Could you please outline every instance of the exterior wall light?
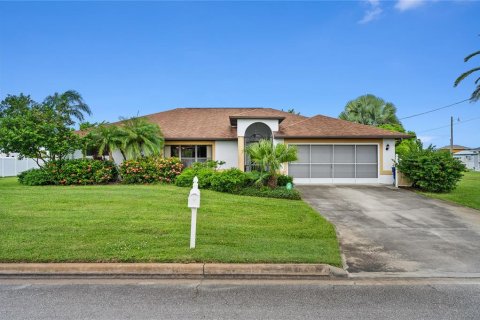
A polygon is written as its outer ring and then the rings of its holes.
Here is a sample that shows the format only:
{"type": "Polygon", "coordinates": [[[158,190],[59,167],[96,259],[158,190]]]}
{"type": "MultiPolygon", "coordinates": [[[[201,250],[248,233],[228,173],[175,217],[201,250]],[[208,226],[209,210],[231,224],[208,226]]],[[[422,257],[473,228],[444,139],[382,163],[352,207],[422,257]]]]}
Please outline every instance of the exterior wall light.
{"type": "Polygon", "coordinates": [[[390,145],[388,143],[386,146],[386,151],[388,151],[390,147],[390,145]]]}

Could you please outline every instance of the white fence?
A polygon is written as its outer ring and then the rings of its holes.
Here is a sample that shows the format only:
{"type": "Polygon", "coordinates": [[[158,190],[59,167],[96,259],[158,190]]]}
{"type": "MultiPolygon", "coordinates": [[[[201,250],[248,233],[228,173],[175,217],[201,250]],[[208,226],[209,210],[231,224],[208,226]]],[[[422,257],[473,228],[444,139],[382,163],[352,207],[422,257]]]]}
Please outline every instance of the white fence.
{"type": "Polygon", "coordinates": [[[14,157],[9,158],[8,157],[4,158],[0,158],[0,177],[4,177],[15,176],[24,171],[34,168],[38,168],[38,166],[33,159],[24,159],[20,160],[14,157]]]}

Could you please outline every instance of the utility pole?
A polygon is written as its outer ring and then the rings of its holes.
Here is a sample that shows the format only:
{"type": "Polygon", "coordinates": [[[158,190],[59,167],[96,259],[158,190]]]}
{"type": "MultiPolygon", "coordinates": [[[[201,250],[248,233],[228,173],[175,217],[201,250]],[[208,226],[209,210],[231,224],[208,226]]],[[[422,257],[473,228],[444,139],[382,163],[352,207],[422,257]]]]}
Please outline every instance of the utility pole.
{"type": "Polygon", "coordinates": [[[450,131],[450,153],[453,154],[453,116],[451,116],[450,131]]]}

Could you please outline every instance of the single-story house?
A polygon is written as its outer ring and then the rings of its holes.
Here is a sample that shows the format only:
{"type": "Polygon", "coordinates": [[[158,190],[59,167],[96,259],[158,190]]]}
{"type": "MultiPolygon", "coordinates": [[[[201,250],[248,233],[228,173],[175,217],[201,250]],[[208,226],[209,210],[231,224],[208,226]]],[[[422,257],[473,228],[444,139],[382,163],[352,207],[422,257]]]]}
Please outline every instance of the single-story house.
{"type": "Polygon", "coordinates": [[[464,163],[467,169],[476,171],[480,171],[480,150],[478,149],[469,149],[471,150],[466,150],[454,153],[453,157],[458,159],[463,163],[464,163]]]}
{"type": "MultiPolygon", "coordinates": [[[[452,150],[454,154],[461,151],[468,150],[471,148],[460,145],[453,145],[452,148],[452,150]]],[[[438,149],[442,151],[446,151],[450,152],[450,145],[446,145],[448,146],[444,146],[440,148],[438,149]]]]}
{"type": "MultiPolygon", "coordinates": [[[[186,167],[194,162],[213,160],[225,162],[221,168],[237,168],[243,171],[250,171],[253,165],[244,150],[247,145],[263,139],[271,139],[275,144],[282,143],[297,147],[299,160],[283,165],[282,172],[293,176],[295,183],[307,184],[324,183],[378,183],[389,184],[393,183],[392,168],[395,156],[395,140],[411,137],[409,135],[320,115],[308,117],[269,108],[179,108],[144,116],[149,121],[158,124],[162,130],[165,140],[164,155],[179,157],[186,167]]],[[[114,160],[118,162],[122,157],[118,151],[114,156],[114,160]]]]}

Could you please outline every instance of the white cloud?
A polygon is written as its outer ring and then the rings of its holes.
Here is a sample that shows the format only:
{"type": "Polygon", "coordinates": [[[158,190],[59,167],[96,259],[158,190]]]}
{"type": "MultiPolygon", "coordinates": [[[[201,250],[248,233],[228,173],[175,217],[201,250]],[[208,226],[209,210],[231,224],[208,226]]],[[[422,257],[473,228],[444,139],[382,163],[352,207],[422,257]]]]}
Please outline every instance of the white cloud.
{"type": "Polygon", "coordinates": [[[363,17],[359,22],[360,24],[364,24],[372,21],[378,18],[381,14],[383,10],[380,6],[380,0],[367,0],[366,2],[368,3],[369,9],[365,11],[365,13],[363,17]]]}
{"type": "Polygon", "coordinates": [[[400,11],[405,11],[416,8],[420,6],[425,3],[425,0],[398,0],[396,4],[395,3],[395,8],[400,11]]]}

